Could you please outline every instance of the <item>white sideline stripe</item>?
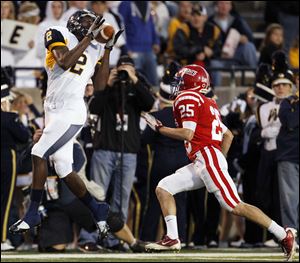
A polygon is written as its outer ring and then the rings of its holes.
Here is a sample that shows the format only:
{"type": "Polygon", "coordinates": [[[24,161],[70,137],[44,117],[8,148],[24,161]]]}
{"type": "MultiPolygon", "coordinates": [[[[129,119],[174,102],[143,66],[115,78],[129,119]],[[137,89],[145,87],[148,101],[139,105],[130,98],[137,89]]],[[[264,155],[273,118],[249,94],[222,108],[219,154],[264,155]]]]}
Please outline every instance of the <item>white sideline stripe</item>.
{"type": "MultiPolygon", "coordinates": [[[[174,257],[179,258],[200,258],[198,259],[220,258],[220,257],[226,260],[229,259],[228,256],[234,259],[238,258],[242,259],[246,257],[250,257],[256,258],[271,257],[282,256],[283,259],[283,253],[279,252],[271,253],[259,253],[261,252],[253,253],[204,253],[206,252],[200,253],[156,253],[130,254],[126,253],[110,254],[85,254],[81,253],[71,254],[41,254],[39,253],[30,255],[26,254],[16,255],[3,254],[2,251],[1,259],[39,259],[64,258],[97,258],[110,259],[108,258],[115,259],[123,258],[132,259],[141,259],[164,258],[174,257]]],[[[296,253],[295,257],[299,257],[299,253],[296,253]]],[[[246,260],[252,260],[250,258],[246,260]]]]}

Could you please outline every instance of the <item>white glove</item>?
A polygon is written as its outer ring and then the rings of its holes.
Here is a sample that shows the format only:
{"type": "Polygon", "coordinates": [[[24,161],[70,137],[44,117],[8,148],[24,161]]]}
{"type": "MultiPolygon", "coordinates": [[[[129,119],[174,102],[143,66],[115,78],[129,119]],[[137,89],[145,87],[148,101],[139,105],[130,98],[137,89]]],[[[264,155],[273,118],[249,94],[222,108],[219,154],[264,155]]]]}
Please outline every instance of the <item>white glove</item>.
{"type": "Polygon", "coordinates": [[[141,114],[144,119],[145,119],[147,123],[150,127],[151,129],[155,131],[159,131],[160,128],[163,127],[162,123],[150,114],[142,112],[144,113],[141,114]]]}
{"type": "Polygon", "coordinates": [[[122,33],[124,32],[124,29],[120,29],[110,40],[106,43],[105,48],[106,49],[112,50],[113,47],[122,33]]]}
{"type": "Polygon", "coordinates": [[[91,39],[95,39],[99,33],[101,29],[101,25],[104,23],[105,19],[104,20],[101,16],[97,16],[93,23],[90,27],[86,35],[87,36],[93,38],[91,39]]]}
{"type": "Polygon", "coordinates": [[[278,127],[274,127],[270,126],[270,127],[263,128],[261,132],[261,137],[264,138],[276,138],[279,133],[280,128],[278,127]]]}

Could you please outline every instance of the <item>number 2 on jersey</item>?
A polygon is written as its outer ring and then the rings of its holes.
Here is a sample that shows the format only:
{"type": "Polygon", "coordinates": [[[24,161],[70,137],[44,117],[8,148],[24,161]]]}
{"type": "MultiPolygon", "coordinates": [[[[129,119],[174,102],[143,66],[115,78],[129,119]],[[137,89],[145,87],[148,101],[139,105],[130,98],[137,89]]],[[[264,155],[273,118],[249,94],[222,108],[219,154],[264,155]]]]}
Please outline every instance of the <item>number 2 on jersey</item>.
{"type": "Polygon", "coordinates": [[[214,116],[214,120],[212,122],[212,132],[211,130],[212,136],[212,140],[222,141],[222,133],[221,122],[218,110],[217,110],[211,106],[210,105],[210,110],[213,116],[214,116]]]}
{"type": "Polygon", "coordinates": [[[71,66],[70,72],[80,75],[81,75],[82,71],[83,71],[83,67],[81,66],[84,66],[86,64],[87,60],[87,56],[84,54],[82,54],[79,58],[75,65],[72,68],[71,66]]]}

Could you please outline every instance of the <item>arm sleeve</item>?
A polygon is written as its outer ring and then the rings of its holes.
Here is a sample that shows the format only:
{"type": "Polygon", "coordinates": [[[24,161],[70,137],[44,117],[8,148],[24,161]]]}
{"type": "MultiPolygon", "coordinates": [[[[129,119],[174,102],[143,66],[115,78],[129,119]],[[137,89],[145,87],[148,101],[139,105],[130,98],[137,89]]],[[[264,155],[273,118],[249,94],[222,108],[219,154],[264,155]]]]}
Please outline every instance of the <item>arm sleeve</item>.
{"type": "Polygon", "coordinates": [[[195,132],[197,124],[196,122],[192,121],[184,121],[183,124],[183,128],[189,129],[195,132]]]}
{"type": "Polygon", "coordinates": [[[50,51],[52,51],[53,48],[57,46],[66,46],[66,42],[61,32],[55,29],[51,29],[51,28],[47,30],[44,36],[45,47],[50,51]]]}
{"type": "Polygon", "coordinates": [[[174,103],[174,109],[175,115],[179,116],[184,128],[187,128],[193,130],[193,128],[197,122],[197,116],[198,116],[201,105],[200,99],[196,97],[188,95],[183,95],[176,99],[174,103]]]}

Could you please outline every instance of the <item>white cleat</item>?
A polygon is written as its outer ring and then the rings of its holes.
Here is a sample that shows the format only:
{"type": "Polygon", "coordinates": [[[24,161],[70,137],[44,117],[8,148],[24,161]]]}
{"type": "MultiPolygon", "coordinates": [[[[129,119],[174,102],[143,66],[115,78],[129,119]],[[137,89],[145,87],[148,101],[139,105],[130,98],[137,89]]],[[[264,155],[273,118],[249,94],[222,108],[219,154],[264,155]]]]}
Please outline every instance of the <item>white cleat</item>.
{"type": "Polygon", "coordinates": [[[285,228],[285,230],[287,234],[285,238],[281,241],[281,245],[284,252],[286,261],[292,261],[294,256],[296,252],[296,244],[297,246],[296,239],[297,233],[296,229],[292,228],[285,228]]]}
{"type": "Polygon", "coordinates": [[[158,251],[177,251],[179,252],[181,248],[181,244],[179,239],[170,239],[166,234],[163,239],[155,243],[146,244],[145,249],[147,252],[158,251]]]}

